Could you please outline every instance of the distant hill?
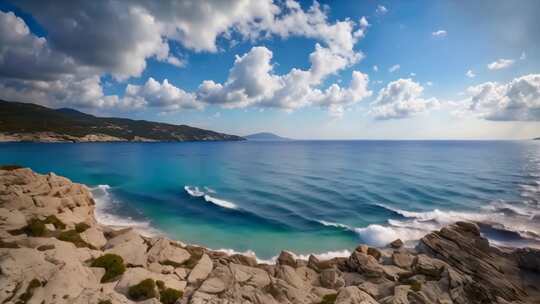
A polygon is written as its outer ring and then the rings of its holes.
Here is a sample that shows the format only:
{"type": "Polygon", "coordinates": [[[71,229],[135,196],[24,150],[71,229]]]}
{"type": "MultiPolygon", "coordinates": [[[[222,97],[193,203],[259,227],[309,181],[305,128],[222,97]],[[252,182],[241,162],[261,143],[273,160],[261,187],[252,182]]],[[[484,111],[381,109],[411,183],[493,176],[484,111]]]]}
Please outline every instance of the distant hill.
{"type": "Polygon", "coordinates": [[[68,108],[53,109],[30,103],[10,102],[0,100],[0,141],[74,142],[105,141],[208,141],[231,140],[243,140],[242,137],[196,128],[185,125],[177,125],[140,120],[120,118],[98,117],[68,108]]]}
{"type": "Polygon", "coordinates": [[[288,138],[282,137],[272,133],[266,132],[260,132],[262,133],[257,133],[245,136],[243,137],[247,139],[247,140],[256,141],[287,141],[292,139],[288,138]]]}

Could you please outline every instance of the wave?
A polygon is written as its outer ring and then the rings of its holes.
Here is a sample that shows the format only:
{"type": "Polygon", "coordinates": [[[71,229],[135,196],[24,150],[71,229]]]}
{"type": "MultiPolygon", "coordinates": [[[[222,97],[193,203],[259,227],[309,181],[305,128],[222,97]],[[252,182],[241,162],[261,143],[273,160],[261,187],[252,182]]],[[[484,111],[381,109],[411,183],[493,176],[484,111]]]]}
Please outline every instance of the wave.
{"type": "Polygon", "coordinates": [[[495,244],[513,246],[520,244],[527,244],[534,247],[540,246],[540,237],[538,233],[540,229],[540,221],[535,220],[540,216],[537,209],[529,207],[526,203],[510,203],[499,200],[486,205],[476,212],[456,211],[447,211],[436,209],[428,211],[410,211],[394,208],[381,204],[376,204],[400,216],[404,219],[387,219],[387,225],[370,225],[364,228],[356,228],[362,239],[375,245],[384,245],[399,237],[404,241],[411,241],[420,239],[423,235],[458,221],[471,221],[481,224],[481,229],[487,238],[495,244]]]}
{"type": "MultiPolygon", "coordinates": [[[[344,249],[345,250],[340,250],[324,252],[320,253],[302,254],[297,254],[293,252],[287,251],[296,259],[308,260],[310,255],[314,255],[316,257],[321,260],[329,260],[333,258],[340,257],[348,257],[351,255],[351,251],[344,249]]],[[[237,251],[233,249],[222,248],[222,249],[213,250],[215,251],[222,252],[228,254],[228,255],[239,254],[255,258],[258,263],[271,264],[275,264],[279,256],[280,255],[276,255],[268,259],[264,259],[257,257],[256,253],[252,250],[241,251],[237,251]]]]}
{"type": "Polygon", "coordinates": [[[199,187],[186,185],[184,189],[190,196],[198,198],[199,197],[203,197],[205,201],[213,204],[223,208],[232,209],[238,209],[237,205],[231,202],[212,196],[207,193],[211,193],[213,194],[217,192],[210,188],[205,186],[204,189],[206,192],[201,190],[199,187]]]}
{"type": "Polygon", "coordinates": [[[94,214],[96,219],[100,224],[112,227],[121,228],[131,227],[143,235],[150,236],[162,235],[162,232],[152,226],[150,221],[146,220],[138,220],[134,219],[130,216],[120,216],[115,214],[115,211],[121,207],[121,203],[112,196],[110,192],[111,187],[105,184],[90,188],[89,189],[96,203],[94,214]]]}
{"type": "Polygon", "coordinates": [[[194,186],[184,186],[184,190],[191,196],[194,197],[201,197],[205,195],[205,192],[201,191],[198,187],[194,186]]]}
{"type": "Polygon", "coordinates": [[[207,194],[203,196],[206,202],[209,202],[221,207],[229,209],[236,209],[237,207],[234,203],[221,199],[216,198],[207,194]]]}
{"type": "Polygon", "coordinates": [[[345,224],[338,223],[325,221],[323,220],[315,220],[319,223],[325,226],[330,227],[342,228],[347,230],[351,230],[353,229],[349,226],[345,224]]]}

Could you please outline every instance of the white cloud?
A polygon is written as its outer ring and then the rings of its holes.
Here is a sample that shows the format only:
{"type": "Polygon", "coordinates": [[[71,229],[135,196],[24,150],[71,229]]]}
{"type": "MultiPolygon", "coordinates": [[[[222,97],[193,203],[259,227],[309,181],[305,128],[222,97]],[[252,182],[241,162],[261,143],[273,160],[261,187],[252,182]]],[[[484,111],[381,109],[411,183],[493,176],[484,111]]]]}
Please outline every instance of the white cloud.
{"type": "Polygon", "coordinates": [[[523,51],[521,54],[519,59],[521,60],[525,60],[527,57],[526,53],[523,51]]]}
{"type": "Polygon", "coordinates": [[[241,108],[250,106],[279,108],[291,110],[310,105],[325,107],[336,113],[339,108],[355,103],[372,94],[367,88],[368,80],[367,75],[354,70],[349,88],[343,88],[336,84],[333,84],[323,91],[317,89],[325,77],[336,72],[336,68],[345,68],[347,64],[332,56],[327,56],[328,49],[318,46],[310,57],[312,65],[309,70],[292,69],[288,74],[278,75],[273,72],[271,61],[273,55],[271,51],[264,47],[255,47],[242,56],[237,56],[235,63],[229,74],[228,79],[222,84],[209,80],[203,82],[197,91],[197,97],[202,102],[213,104],[218,104],[226,108],[241,108]]]}
{"type": "Polygon", "coordinates": [[[378,72],[379,69],[377,65],[373,65],[373,71],[378,72]]]}
{"type": "Polygon", "coordinates": [[[398,119],[410,117],[427,111],[438,106],[439,104],[438,100],[434,98],[425,99],[421,97],[424,89],[420,84],[415,82],[411,79],[399,79],[390,83],[384,88],[380,90],[376,99],[372,104],[373,108],[370,112],[376,119],[398,119]]]}
{"type": "Polygon", "coordinates": [[[203,105],[200,102],[196,101],[196,97],[193,93],[188,93],[180,89],[169,83],[167,79],[164,79],[162,83],[160,83],[152,78],[149,78],[144,85],[127,85],[124,96],[124,102],[128,104],[136,104],[140,106],[158,107],[169,111],[183,109],[201,109],[203,105]]]}
{"type": "Polygon", "coordinates": [[[505,84],[501,84],[494,82],[488,82],[475,86],[469,87],[466,92],[469,97],[463,102],[469,110],[483,118],[488,120],[511,121],[540,121],[540,74],[530,74],[516,78],[505,84]]]}
{"type": "Polygon", "coordinates": [[[433,84],[433,82],[429,81],[427,81],[426,84],[428,86],[432,86],[433,84]]]}
{"type": "Polygon", "coordinates": [[[469,69],[465,74],[468,78],[474,78],[476,75],[473,71],[469,69]]]}
{"type": "Polygon", "coordinates": [[[416,75],[416,73],[412,72],[409,74],[411,77],[415,77],[416,75]]]}
{"type": "Polygon", "coordinates": [[[378,5],[376,9],[376,13],[380,15],[383,15],[387,13],[388,11],[388,10],[385,6],[381,5],[378,5]]]}
{"type": "Polygon", "coordinates": [[[446,37],[447,35],[447,31],[445,30],[438,30],[434,32],[432,32],[432,36],[442,38],[442,37],[446,37]]]}
{"type": "Polygon", "coordinates": [[[491,70],[498,70],[506,68],[511,66],[515,61],[512,59],[499,59],[487,65],[488,69],[491,70]]]}
{"type": "Polygon", "coordinates": [[[400,65],[398,64],[391,66],[388,71],[391,73],[393,73],[399,70],[400,69],[400,65]]]}
{"type": "Polygon", "coordinates": [[[348,19],[330,22],[325,8],[315,2],[306,11],[295,1],[274,2],[270,0],[246,1],[149,1],[105,2],[71,1],[60,6],[50,2],[22,0],[16,4],[34,17],[47,32],[47,38],[40,38],[31,33],[24,21],[13,14],[0,12],[0,84],[4,90],[0,93],[0,97],[37,102],[38,97],[42,103],[79,107],[161,107],[165,109],[199,108],[205,103],[218,103],[226,107],[244,107],[252,104],[292,109],[312,103],[327,107],[333,103],[326,100],[340,100],[337,95],[352,97],[352,101],[340,102],[345,105],[356,100],[358,91],[353,88],[329,87],[330,91],[320,91],[316,88],[329,76],[353,65],[363,58],[363,54],[353,49],[358,40],[362,38],[370,24],[364,16],[356,22],[348,19]],[[174,40],[187,49],[198,52],[219,52],[217,40],[265,39],[272,36],[287,37],[300,36],[319,40],[310,56],[311,67],[307,70],[293,69],[285,75],[275,75],[271,68],[271,51],[255,48],[249,53],[237,58],[227,80],[223,84],[210,80],[204,81],[196,92],[188,93],[165,80],[161,83],[151,78],[143,85],[128,85],[124,97],[103,95],[100,79],[103,75],[112,75],[119,81],[140,76],[145,69],[149,57],[181,68],[186,64],[184,55],[171,52],[169,43],[174,40]],[[63,96],[57,97],[63,89],[63,96]]]}

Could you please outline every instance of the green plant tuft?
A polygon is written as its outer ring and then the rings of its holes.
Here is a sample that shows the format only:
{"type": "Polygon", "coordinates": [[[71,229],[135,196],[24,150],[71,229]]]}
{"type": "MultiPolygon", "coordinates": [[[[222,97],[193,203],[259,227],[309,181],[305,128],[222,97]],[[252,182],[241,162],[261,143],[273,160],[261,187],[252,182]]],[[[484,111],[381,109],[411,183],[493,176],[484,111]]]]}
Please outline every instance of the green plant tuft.
{"type": "Polygon", "coordinates": [[[100,300],[99,299],[98,304],[112,304],[111,300],[107,299],[108,300],[102,300],[104,299],[100,300]]]}
{"type": "Polygon", "coordinates": [[[176,303],[177,300],[182,297],[183,293],[184,292],[171,288],[166,288],[160,291],[160,299],[161,303],[166,304],[172,304],[176,303]]]}
{"type": "Polygon", "coordinates": [[[122,257],[115,254],[105,254],[92,262],[91,267],[98,267],[105,268],[106,272],[101,279],[101,283],[111,282],[115,280],[119,276],[125,272],[125,266],[122,257]]]}
{"type": "Polygon", "coordinates": [[[86,223],[82,222],[75,225],[75,230],[79,233],[81,233],[85,231],[89,228],[91,228],[89,227],[91,226],[86,223]]]}
{"type": "Polygon", "coordinates": [[[410,286],[411,286],[411,290],[415,291],[416,292],[420,291],[422,287],[422,286],[421,282],[415,281],[416,282],[412,282],[410,286]]]}
{"type": "Polygon", "coordinates": [[[23,228],[23,232],[27,234],[29,236],[36,237],[40,237],[45,235],[47,231],[45,227],[45,223],[37,218],[32,218],[29,222],[27,226],[23,228]]]}
{"type": "Polygon", "coordinates": [[[156,297],[157,296],[156,291],[156,285],[154,280],[152,279],[145,279],[139,283],[128,288],[128,296],[132,299],[136,301],[140,301],[145,300],[156,297]]]}
{"type": "Polygon", "coordinates": [[[321,300],[320,304],[331,304],[335,303],[337,296],[337,294],[329,294],[324,296],[323,295],[322,302],[321,300]]]}
{"type": "Polygon", "coordinates": [[[93,246],[87,243],[83,240],[82,239],[79,233],[75,230],[67,230],[69,231],[64,231],[59,234],[57,238],[62,241],[74,243],[76,247],[80,248],[85,247],[93,249],[95,249],[93,246]]]}
{"type": "Polygon", "coordinates": [[[58,229],[62,230],[66,228],[66,225],[62,222],[54,215],[50,215],[46,217],[46,219],[42,222],[45,224],[53,224],[56,229],[58,229]]]}

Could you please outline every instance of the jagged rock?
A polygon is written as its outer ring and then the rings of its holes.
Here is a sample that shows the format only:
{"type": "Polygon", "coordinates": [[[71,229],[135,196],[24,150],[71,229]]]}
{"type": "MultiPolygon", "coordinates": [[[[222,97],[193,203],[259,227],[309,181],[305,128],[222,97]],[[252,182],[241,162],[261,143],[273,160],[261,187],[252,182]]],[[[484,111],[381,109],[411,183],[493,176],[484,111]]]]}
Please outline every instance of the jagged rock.
{"type": "Polygon", "coordinates": [[[194,283],[200,281],[205,280],[211,272],[213,268],[213,264],[212,261],[207,254],[203,254],[201,258],[190,273],[188,277],[188,282],[190,283],[194,283]]]}
{"type": "Polygon", "coordinates": [[[80,233],[80,235],[82,240],[96,248],[102,248],[107,242],[107,240],[104,235],[102,231],[95,227],[91,227],[80,233]]]}
{"type": "Polygon", "coordinates": [[[283,280],[292,286],[296,288],[301,289],[305,288],[306,286],[305,282],[298,276],[295,270],[295,269],[290,266],[286,265],[281,265],[276,268],[276,277],[283,280]]]}
{"type": "Polygon", "coordinates": [[[315,256],[313,255],[309,255],[307,266],[316,271],[320,271],[319,263],[320,263],[319,259],[315,256]]]}
{"type": "Polygon", "coordinates": [[[7,230],[5,231],[20,229],[26,226],[27,222],[25,217],[23,213],[16,209],[10,210],[4,208],[0,208],[0,228],[7,230]]]}
{"type": "Polygon", "coordinates": [[[243,284],[248,284],[260,288],[267,286],[271,282],[270,277],[267,272],[261,269],[247,266],[233,263],[232,262],[229,266],[236,282],[243,284]]]}
{"type": "Polygon", "coordinates": [[[333,289],[338,289],[344,286],[345,286],[345,281],[341,272],[337,269],[327,269],[320,272],[320,282],[322,287],[333,289]]]}
{"type": "Polygon", "coordinates": [[[397,251],[392,254],[392,260],[393,264],[399,267],[406,269],[410,269],[415,259],[415,257],[411,254],[407,252],[401,251],[397,251]]]}
{"type": "Polygon", "coordinates": [[[345,282],[345,286],[352,286],[352,285],[356,286],[362,283],[366,280],[366,277],[363,275],[356,272],[350,272],[346,271],[348,272],[342,272],[343,277],[345,282]]]}
{"type": "Polygon", "coordinates": [[[388,296],[393,294],[395,284],[394,283],[394,282],[387,281],[385,282],[374,283],[372,282],[362,282],[364,283],[358,285],[358,288],[367,293],[371,296],[376,299],[388,296]]]}
{"type": "MultiPolygon", "coordinates": [[[[511,301],[526,299],[528,295],[521,286],[528,286],[528,276],[522,276],[516,261],[509,258],[490,246],[487,240],[481,236],[478,226],[472,223],[458,222],[456,224],[445,227],[437,232],[433,232],[423,237],[417,249],[442,259],[460,273],[470,276],[471,280],[466,282],[465,286],[459,290],[466,294],[460,297],[473,299],[477,302],[495,302],[498,297],[511,301]]],[[[430,267],[429,273],[436,273],[436,268],[430,267]]]]}
{"type": "Polygon", "coordinates": [[[432,258],[424,254],[421,254],[417,256],[416,262],[414,266],[416,272],[429,276],[436,278],[439,278],[446,267],[446,263],[440,260],[432,258]]]}
{"type": "Polygon", "coordinates": [[[381,257],[382,256],[381,251],[376,248],[370,247],[368,247],[367,252],[367,254],[372,256],[378,261],[381,257]]]}
{"type": "Polygon", "coordinates": [[[355,250],[351,255],[348,260],[348,265],[351,269],[364,274],[369,277],[380,277],[384,276],[384,270],[380,264],[376,260],[373,256],[367,254],[357,250],[355,250]]]}
{"type": "Polygon", "coordinates": [[[206,279],[208,280],[204,281],[199,289],[199,291],[204,292],[204,293],[215,294],[223,292],[226,288],[226,284],[220,278],[214,277],[215,278],[206,279]]]}
{"type": "Polygon", "coordinates": [[[289,252],[285,251],[281,251],[281,252],[277,260],[277,263],[280,265],[287,265],[294,268],[298,265],[296,265],[296,260],[293,255],[289,252]]]}
{"type": "Polygon", "coordinates": [[[382,267],[384,271],[384,273],[387,279],[394,281],[397,281],[400,277],[402,275],[406,273],[408,273],[408,271],[400,268],[396,266],[392,265],[383,265],[382,267]]]}
{"type": "Polygon", "coordinates": [[[367,293],[354,286],[351,286],[340,289],[336,299],[335,304],[378,304],[378,302],[374,299],[367,293]]]}
{"type": "Polygon", "coordinates": [[[401,239],[397,239],[393,241],[389,244],[390,246],[391,247],[397,249],[402,247],[404,245],[402,240],[401,239]]]}
{"type": "Polygon", "coordinates": [[[174,273],[181,279],[183,280],[186,279],[189,274],[189,270],[185,268],[179,267],[178,267],[174,269],[174,273]]]}
{"type": "Polygon", "coordinates": [[[257,261],[254,257],[238,254],[234,254],[229,257],[229,260],[233,263],[239,264],[247,266],[254,267],[258,265],[257,261]]]}
{"type": "Polygon", "coordinates": [[[159,239],[151,248],[148,252],[148,259],[150,262],[169,263],[173,263],[177,265],[180,265],[187,261],[191,256],[189,252],[185,249],[179,247],[175,245],[172,245],[170,241],[166,239],[159,239]]]}
{"type": "Polygon", "coordinates": [[[132,266],[146,266],[147,262],[147,246],[142,238],[137,233],[132,230],[130,230],[127,232],[119,235],[111,239],[106,243],[105,248],[109,248],[104,252],[116,254],[122,257],[125,263],[132,266]]]}

